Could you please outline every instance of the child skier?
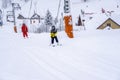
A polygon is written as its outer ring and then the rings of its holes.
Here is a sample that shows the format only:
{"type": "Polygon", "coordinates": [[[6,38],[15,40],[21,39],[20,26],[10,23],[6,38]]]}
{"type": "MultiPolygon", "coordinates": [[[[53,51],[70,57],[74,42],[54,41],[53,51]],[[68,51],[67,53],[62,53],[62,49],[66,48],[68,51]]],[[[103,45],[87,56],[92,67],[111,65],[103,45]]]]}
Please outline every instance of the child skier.
{"type": "Polygon", "coordinates": [[[56,40],[57,45],[59,45],[58,41],[59,43],[57,36],[57,28],[56,30],[55,26],[52,26],[50,33],[51,41],[51,43],[54,48],[55,44],[54,46],[54,40],[56,40]]]}

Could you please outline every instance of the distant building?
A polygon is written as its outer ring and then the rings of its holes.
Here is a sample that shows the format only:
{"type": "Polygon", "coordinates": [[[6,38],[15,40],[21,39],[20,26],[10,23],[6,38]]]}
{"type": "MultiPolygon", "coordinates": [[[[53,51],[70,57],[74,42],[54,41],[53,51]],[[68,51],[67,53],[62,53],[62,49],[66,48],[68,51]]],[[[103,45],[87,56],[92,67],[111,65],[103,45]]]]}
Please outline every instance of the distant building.
{"type": "Polygon", "coordinates": [[[112,19],[110,18],[107,19],[107,20],[102,23],[99,27],[96,28],[99,29],[103,29],[107,28],[108,30],[111,29],[120,29],[120,24],[119,24],[112,19]]]}
{"type": "Polygon", "coordinates": [[[30,19],[30,23],[32,24],[33,23],[40,23],[40,15],[39,15],[36,13],[34,13],[30,19]]]}
{"type": "Polygon", "coordinates": [[[101,15],[96,15],[90,20],[85,22],[85,27],[86,25],[87,30],[97,30],[95,29],[100,30],[101,30],[108,29],[106,30],[113,29],[120,29],[120,17],[119,19],[120,15],[115,14],[111,16],[107,16],[104,14],[99,14],[101,15]]]}
{"type": "Polygon", "coordinates": [[[23,17],[20,13],[17,18],[18,19],[22,19],[22,20],[27,18],[23,17]]]}

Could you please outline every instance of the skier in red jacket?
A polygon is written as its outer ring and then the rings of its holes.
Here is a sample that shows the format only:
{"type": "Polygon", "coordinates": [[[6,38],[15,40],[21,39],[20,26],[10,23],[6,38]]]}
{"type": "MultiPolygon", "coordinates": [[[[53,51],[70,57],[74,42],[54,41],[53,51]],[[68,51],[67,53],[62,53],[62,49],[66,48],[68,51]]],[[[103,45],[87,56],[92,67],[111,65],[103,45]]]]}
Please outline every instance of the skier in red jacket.
{"type": "Polygon", "coordinates": [[[26,36],[28,39],[28,33],[27,35],[28,30],[27,25],[26,27],[25,23],[23,23],[21,28],[22,30],[23,35],[24,39],[26,36]]]}

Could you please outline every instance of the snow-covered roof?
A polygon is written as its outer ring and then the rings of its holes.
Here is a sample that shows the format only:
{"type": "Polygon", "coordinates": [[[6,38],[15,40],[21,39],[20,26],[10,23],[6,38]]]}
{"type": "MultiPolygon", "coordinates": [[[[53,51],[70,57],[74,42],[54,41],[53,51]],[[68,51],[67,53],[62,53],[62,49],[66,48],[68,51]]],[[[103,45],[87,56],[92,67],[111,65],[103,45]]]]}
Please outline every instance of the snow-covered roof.
{"type": "Polygon", "coordinates": [[[32,19],[40,19],[40,15],[39,15],[36,13],[35,12],[31,18],[32,19]]]}
{"type": "Polygon", "coordinates": [[[94,19],[89,20],[91,21],[85,22],[85,25],[88,30],[93,29],[95,29],[105,22],[108,18],[110,18],[118,24],[120,25],[120,17],[119,19],[120,15],[115,15],[107,16],[104,14],[100,14],[96,15],[92,18],[94,19]]]}
{"type": "Polygon", "coordinates": [[[120,25],[120,15],[114,15],[110,17],[110,18],[116,22],[116,23],[120,25]]]}

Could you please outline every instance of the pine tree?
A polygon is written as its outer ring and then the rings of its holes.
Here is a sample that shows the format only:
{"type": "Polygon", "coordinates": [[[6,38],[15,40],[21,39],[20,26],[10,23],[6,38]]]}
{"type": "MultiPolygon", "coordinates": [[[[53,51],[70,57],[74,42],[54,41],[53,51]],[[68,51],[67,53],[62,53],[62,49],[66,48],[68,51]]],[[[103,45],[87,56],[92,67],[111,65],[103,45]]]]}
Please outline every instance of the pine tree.
{"type": "Polygon", "coordinates": [[[53,23],[53,18],[49,10],[48,9],[45,17],[45,21],[44,22],[46,26],[46,32],[47,32],[51,25],[52,27],[53,23]]]}
{"type": "Polygon", "coordinates": [[[81,18],[79,14],[78,21],[78,26],[81,26],[82,24],[81,18]]]}

